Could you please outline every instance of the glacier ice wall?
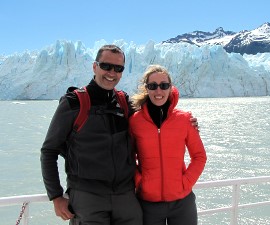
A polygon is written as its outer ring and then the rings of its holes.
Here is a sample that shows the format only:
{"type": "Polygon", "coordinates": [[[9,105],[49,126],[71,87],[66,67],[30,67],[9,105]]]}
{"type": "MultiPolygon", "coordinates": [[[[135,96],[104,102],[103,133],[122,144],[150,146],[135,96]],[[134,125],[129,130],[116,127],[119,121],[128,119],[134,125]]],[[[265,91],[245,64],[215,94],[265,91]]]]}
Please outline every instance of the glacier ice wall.
{"type": "MultiPolygon", "coordinates": [[[[235,53],[228,54],[222,47],[217,45],[211,46],[206,45],[199,47],[192,45],[180,43],[172,44],[167,43],[159,44],[150,41],[145,45],[138,46],[132,42],[128,44],[123,39],[113,42],[122,48],[126,55],[126,60],[125,69],[122,79],[116,88],[123,89],[131,95],[136,91],[138,83],[148,65],[153,64],[160,64],[166,67],[172,76],[174,85],[178,87],[182,97],[227,97],[260,96],[268,96],[270,89],[270,53],[262,53],[255,55],[242,55],[235,53]]],[[[88,84],[93,75],[92,69],[92,65],[98,50],[102,45],[107,44],[104,40],[95,43],[92,49],[86,48],[82,42],[72,42],[64,40],[62,41],[58,40],[55,44],[45,48],[39,52],[26,52],[5,57],[0,57],[0,86],[1,90],[0,95],[0,100],[19,99],[59,99],[66,91],[69,86],[75,86],[79,87],[88,84]]]]}

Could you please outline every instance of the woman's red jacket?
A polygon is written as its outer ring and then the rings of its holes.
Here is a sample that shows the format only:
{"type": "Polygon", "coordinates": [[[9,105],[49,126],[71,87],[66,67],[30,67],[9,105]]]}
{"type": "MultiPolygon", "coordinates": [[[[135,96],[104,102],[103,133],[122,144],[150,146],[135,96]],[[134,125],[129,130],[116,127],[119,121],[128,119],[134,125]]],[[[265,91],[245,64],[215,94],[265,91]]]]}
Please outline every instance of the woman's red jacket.
{"type": "Polygon", "coordinates": [[[154,202],[165,201],[172,201],[183,198],[189,194],[202,172],[204,168],[207,159],[205,150],[198,131],[192,125],[190,121],[191,114],[175,108],[177,104],[179,97],[177,89],[173,87],[170,97],[170,105],[166,119],[162,124],[159,130],[155,124],[154,124],[149,114],[146,104],[143,105],[141,110],[135,113],[130,119],[130,132],[136,147],[138,164],[135,177],[136,190],[141,199],[154,202]],[[187,148],[189,155],[185,155],[187,148]],[[190,159],[188,163],[185,160],[190,159]]]}

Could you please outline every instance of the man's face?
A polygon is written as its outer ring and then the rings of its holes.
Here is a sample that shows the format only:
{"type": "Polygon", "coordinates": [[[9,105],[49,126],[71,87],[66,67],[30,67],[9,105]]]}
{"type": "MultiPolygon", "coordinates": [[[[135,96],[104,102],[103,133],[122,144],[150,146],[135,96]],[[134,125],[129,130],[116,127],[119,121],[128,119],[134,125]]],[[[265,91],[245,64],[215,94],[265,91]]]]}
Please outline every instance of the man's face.
{"type": "MultiPolygon", "coordinates": [[[[95,75],[95,80],[98,85],[104,89],[108,90],[112,90],[118,83],[120,80],[122,76],[122,72],[115,72],[113,67],[111,70],[107,71],[103,69],[102,70],[99,64],[98,66],[98,63],[94,62],[93,66],[93,70],[95,75]]],[[[124,66],[124,58],[123,54],[119,53],[114,53],[108,50],[104,50],[106,51],[103,51],[101,56],[99,60],[99,63],[106,63],[117,65],[124,66]]]]}

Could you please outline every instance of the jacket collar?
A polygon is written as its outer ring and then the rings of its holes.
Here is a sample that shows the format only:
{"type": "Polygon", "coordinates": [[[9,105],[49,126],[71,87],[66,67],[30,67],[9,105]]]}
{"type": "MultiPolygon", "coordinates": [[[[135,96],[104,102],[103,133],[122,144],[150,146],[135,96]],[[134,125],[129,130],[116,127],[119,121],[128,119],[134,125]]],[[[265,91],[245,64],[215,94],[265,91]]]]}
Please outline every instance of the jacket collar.
{"type": "MultiPolygon", "coordinates": [[[[153,113],[154,113],[158,111],[154,108],[159,109],[158,113],[160,112],[160,108],[162,108],[162,110],[167,110],[165,111],[166,115],[164,116],[170,116],[170,115],[173,111],[176,106],[177,106],[179,98],[179,92],[176,87],[172,86],[172,89],[168,99],[166,103],[162,106],[155,106],[151,103],[147,106],[148,105],[148,101],[150,102],[149,98],[142,107],[142,109],[146,117],[146,118],[150,119],[150,118],[154,121],[153,113]],[[149,106],[151,107],[150,112],[148,109],[149,106]],[[151,117],[150,115],[151,113],[151,117]],[[152,111],[153,109],[153,112],[152,111]]],[[[155,123],[157,123],[156,121],[155,123]]]]}
{"type": "Polygon", "coordinates": [[[92,79],[87,87],[87,90],[90,96],[91,102],[91,104],[95,105],[104,104],[112,102],[113,98],[115,97],[114,90],[107,90],[102,88],[96,83],[94,79],[92,79]]]}

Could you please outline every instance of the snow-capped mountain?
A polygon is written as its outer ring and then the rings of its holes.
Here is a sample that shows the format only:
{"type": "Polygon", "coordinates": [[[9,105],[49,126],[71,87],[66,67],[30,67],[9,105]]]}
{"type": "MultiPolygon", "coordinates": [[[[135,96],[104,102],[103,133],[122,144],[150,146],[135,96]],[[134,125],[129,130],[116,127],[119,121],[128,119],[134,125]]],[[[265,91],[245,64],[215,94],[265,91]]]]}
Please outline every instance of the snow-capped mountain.
{"type": "Polygon", "coordinates": [[[259,53],[270,52],[270,23],[267,22],[255,29],[250,31],[244,30],[237,33],[230,31],[224,31],[222,27],[217,28],[213,33],[209,32],[196,31],[180,35],[174,38],[168,39],[162,43],[178,43],[185,42],[199,46],[206,45],[219,45],[223,46],[226,51],[230,53],[232,52],[236,53],[245,54],[255,54],[259,53]]]}
{"type": "Polygon", "coordinates": [[[270,52],[270,23],[266,23],[261,26],[251,31],[244,31],[240,32],[232,38],[230,42],[224,46],[224,49],[228,52],[234,52],[239,53],[243,55],[244,53],[249,54],[254,54],[266,52],[270,52]]]}
{"type": "Polygon", "coordinates": [[[218,27],[212,34],[211,32],[195,31],[190,33],[186,33],[178,36],[174,38],[171,38],[165,41],[162,42],[165,43],[179,43],[184,42],[195,45],[200,46],[207,44],[212,45],[220,45],[224,46],[228,43],[229,43],[232,38],[236,35],[236,33],[231,31],[224,31],[222,27],[218,27]]]}

